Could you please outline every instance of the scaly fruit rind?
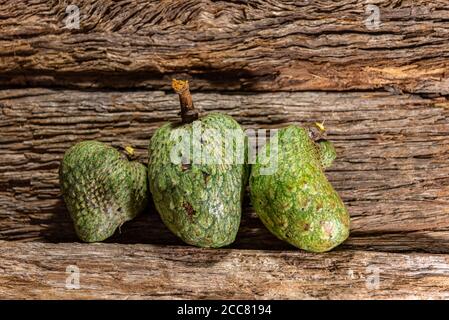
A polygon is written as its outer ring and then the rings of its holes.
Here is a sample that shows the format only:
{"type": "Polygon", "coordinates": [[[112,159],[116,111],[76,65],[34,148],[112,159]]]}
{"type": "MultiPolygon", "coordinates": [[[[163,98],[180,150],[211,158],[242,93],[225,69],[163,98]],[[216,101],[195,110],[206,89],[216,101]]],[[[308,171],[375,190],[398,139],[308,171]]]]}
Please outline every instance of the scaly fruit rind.
{"type": "Polygon", "coordinates": [[[147,171],[145,166],[137,162],[128,160],[126,156],[112,147],[97,141],[85,141],[77,144],[68,149],[62,160],[59,171],[60,184],[63,196],[78,236],[82,241],[89,242],[103,241],[114,234],[115,230],[125,222],[132,219],[145,208],[148,200],[148,194],[147,171]]]}
{"type": "MultiPolygon", "coordinates": [[[[185,242],[189,244],[201,247],[220,247],[228,245],[234,241],[240,224],[242,200],[245,184],[245,178],[248,174],[246,165],[242,163],[195,163],[192,151],[200,147],[219,162],[224,150],[224,145],[215,140],[213,136],[208,136],[205,130],[214,129],[223,135],[227,130],[246,140],[243,130],[232,117],[218,113],[212,113],[195,121],[185,124],[167,124],[158,129],[153,136],[149,145],[149,161],[148,168],[150,188],[156,208],[160,215],[163,222],[171,231],[185,242]],[[192,156],[190,164],[175,164],[171,161],[170,154],[178,141],[170,137],[182,135],[192,137],[193,127],[201,124],[201,142],[191,138],[191,152],[192,156]]],[[[243,152],[246,158],[246,151],[238,148],[237,143],[232,143],[232,153],[243,152]]]]}
{"type": "MultiPolygon", "coordinates": [[[[322,252],[330,250],[344,241],[349,236],[349,215],[339,195],[328,181],[323,170],[319,147],[310,138],[307,130],[293,125],[280,130],[274,138],[278,137],[278,162],[277,169],[272,175],[261,175],[260,169],[265,167],[269,164],[262,164],[258,156],[252,169],[250,184],[251,201],[257,214],[268,229],[279,238],[301,249],[314,252],[322,252]]],[[[268,154],[270,153],[270,145],[268,142],[265,147],[268,154]]]]}
{"type": "Polygon", "coordinates": [[[336,158],[336,151],[334,146],[332,142],[328,140],[322,140],[317,142],[318,148],[319,148],[320,160],[322,167],[325,169],[329,168],[332,164],[336,158]]]}

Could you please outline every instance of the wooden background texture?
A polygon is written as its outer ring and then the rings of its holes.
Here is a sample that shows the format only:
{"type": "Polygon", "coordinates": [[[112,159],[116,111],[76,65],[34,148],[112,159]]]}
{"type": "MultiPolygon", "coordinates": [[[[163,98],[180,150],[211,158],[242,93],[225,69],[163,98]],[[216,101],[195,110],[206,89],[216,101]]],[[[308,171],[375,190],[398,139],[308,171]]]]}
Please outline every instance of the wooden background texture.
{"type": "Polygon", "coordinates": [[[0,299],[19,298],[82,299],[99,298],[138,299],[220,298],[227,299],[449,299],[449,0],[429,1],[276,1],[272,0],[236,1],[186,0],[180,1],[118,0],[88,1],[0,0],[0,299]],[[179,100],[169,87],[172,77],[190,79],[195,106],[202,112],[219,111],[232,115],[246,128],[268,129],[323,120],[336,147],[339,156],[327,174],[347,206],[351,216],[351,237],[331,253],[318,254],[306,253],[278,240],[263,227],[247,200],[237,241],[227,248],[213,250],[190,247],[182,243],[164,227],[152,203],[142,215],[125,225],[107,243],[85,244],[78,242],[60,194],[57,172],[63,151],[80,140],[95,139],[115,145],[127,143],[135,145],[139,160],[146,163],[148,140],[161,124],[178,118],[179,100]],[[67,5],[76,4],[80,11],[80,29],[65,29],[67,5]],[[69,264],[80,268],[80,290],[70,290],[65,287],[69,264]],[[368,3],[379,7],[379,27],[367,28],[368,3]]]}

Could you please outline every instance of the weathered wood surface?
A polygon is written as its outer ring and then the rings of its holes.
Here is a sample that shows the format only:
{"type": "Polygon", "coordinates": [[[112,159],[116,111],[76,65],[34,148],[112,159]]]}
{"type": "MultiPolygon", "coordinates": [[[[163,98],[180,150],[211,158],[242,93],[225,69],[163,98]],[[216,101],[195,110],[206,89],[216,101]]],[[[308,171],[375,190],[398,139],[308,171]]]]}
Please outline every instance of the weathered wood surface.
{"type": "MultiPolygon", "coordinates": [[[[449,106],[446,100],[425,98],[415,95],[399,95],[369,92],[349,93],[303,92],[299,93],[230,94],[194,93],[195,106],[206,112],[217,110],[230,114],[247,128],[277,128],[292,123],[303,124],[307,121],[325,121],[330,139],[336,143],[338,158],[327,174],[347,205],[352,218],[352,236],[342,248],[388,251],[449,253],[449,106]]],[[[116,145],[130,143],[136,146],[140,161],[146,162],[148,141],[155,129],[165,121],[177,119],[178,103],[177,96],[159,91],[103,92],[39,89],[13,89],[0,91],[0,239],[9,240],[57,242],[73,242],[76,238],[59,191],[57,175],[59,162],[65,150],[74,143],[87,139],[96,139],[116,145]]],[[[181,244],[163,225],[152,205],[140,217],[122,227],[121,232],[108,241],[122,243],[181,244]]],[[[253,213],[247,200],[246,208],[238,238],[231,248],[295,250],[269,234],[253,213]]]]}
{"type": "Polygon", "coordinates": [[[68,1],[0,1],[0,298],[384,298],[449,298],[449,0],[385,1],[211,1],[205,0],[145,1],[79,0],[80,30],[64,28],[68,1]],[[337,145],[338,159],[327,174],[347,205],[352,218],[351,239],[331,253],[319,255],[303,253],[276,239],[263,227],[246,199],[243,221],[236,241],[229,249],[205,250],[185,246],[162,225],[153,205],[104,244],[78,244],[59,191],[57,172],[62,153],[72,144],[85,139],[97,139],[114,145],[135,144],[140,161],[145,162],[148,139],[163,122],[177,118],[178,104],[176,95],[142,89],[167,89],[172,77],[192,78],[195,105],[203,111],[223,111],[233,116],[247,128],[277,128],[290,124],[324,120],[331,140],[337,145]],[[81,269],[81,290],[65,290],[66,266],[74,264],[81,269]],[[368,4],[379,6],[379,28],[365,21],[370,14],[368,4]],[[372,288],[372,270],[380,271],[379,288],[372,288]],[[278,91],[305,91],[292,93],[278,91]]]}
{"type": "Polygon", "coordinates": [[[257,252],[250,250],[209,250],[193,248],[145,245],[103,244],[53,244],[0,242],[0,298],[86,299],[90,298],[139,299],[183,298],[234,299],[423,299],[449,299],[449,255],[385,253],[347,250],[343,251],[338,250],[325,254],[310,254],[298,251],[284,252],[271,251],[257,252]],[[66,271],[68,266],[76,266],[79,270],[79,289],[66,289],[66,280],[69,275],[66,271]]]}
{"type": "Polygon", "coordinates": [[[381,88],[401,92],[449,94],[449,0],[331,1],[211,1],[207,0],[149,1],[118,1],[106,0],[52,1],[0,0],[0,84],[10,86],[30,86],[111,87],[120,88],[129,87],[166,88],[171,77],[187,74],[195,78],[193,85],[195,89],[270,91],[287,90],[363,90],[381,88]],[[80,12],[80,29],[65,29],[66,7],[73,3],[78,4],[80,12]],[[367,4],[376,4],[379,8],[379,27],[366,22],[372,14],[367,4]]]}

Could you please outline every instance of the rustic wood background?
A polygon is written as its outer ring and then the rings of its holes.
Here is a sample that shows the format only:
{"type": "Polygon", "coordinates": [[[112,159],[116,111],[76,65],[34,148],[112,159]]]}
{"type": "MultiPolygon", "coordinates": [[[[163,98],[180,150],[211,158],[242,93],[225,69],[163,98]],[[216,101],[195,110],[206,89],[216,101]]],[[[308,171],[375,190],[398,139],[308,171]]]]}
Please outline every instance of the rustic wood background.
{"type": "Polygon", "coordinates": [[[208,0],[158,1],[88,1],[0,0],[0,298],[363,298],[449,298],[449,1],[212,1],[208,0]],[[96,139],[116,145],[126,142],[136,146],[140,161],[146,162],[148,138],[163,122],[177,119],[178,100],[169,88],[171,77],[190,78],[195,104],[203,112],[219,110],[235,117],[246,128],[277,128],[290,124],[324,120],[339,156],[327,175],[346,203],[352,218],[352,234],[346,243],[327,254],[304,253],[275,238],[263,227],[246,200],[242,224],[236,242],[226,249],[208,250],[185,246],[163,226],[153,205],[104,244],[79,244],[59,192],[57,173],[59,162],[65,150],[79,140],[96,139]],[[81,16],[80,29],[63,28],[68,4],[78,4],[81,16]],[[67,265],[77,265],[82,273],[80,290],[65,289],[67,265]],[[380,27],[372,30],[365,25],[367,3],[380,7],[380,27]],[[378,286],[373,286],[374,270],[379,276],[378,286]]]}

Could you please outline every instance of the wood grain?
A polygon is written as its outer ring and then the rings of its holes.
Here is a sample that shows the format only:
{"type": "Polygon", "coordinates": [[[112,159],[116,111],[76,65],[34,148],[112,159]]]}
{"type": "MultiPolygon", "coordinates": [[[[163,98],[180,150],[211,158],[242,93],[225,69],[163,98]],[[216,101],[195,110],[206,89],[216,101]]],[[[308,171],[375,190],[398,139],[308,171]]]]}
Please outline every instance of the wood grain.
{"type": "Polygon", "coordinates": [[[127,0],[16,0],[0,0],[0,298],[84,298],[153,299],[157,298],[294,299],[383,299],[408,298],[449,299],[449,36],[449,0],[298,1],[127,0]],[[161,124],[178,118],[178,98],[166,92],[173,76],[191,79],[195,105],[202,112],[220,111],[232,115],[247,129],[271,129],[323,120],[339,156],[327,175],[342,197],[352,217],[351,236],[342,246],[327,254],[307,254],[275,238],[263,227],[246,198],[243,219],[236,242],[226,249],[206,250],[186,246],[164,227],[152,203],[142,215],[125,225],[105,244],[79,244],[59,191],[57,172],[60,159],[67,148],[80,140],[95,139],[117,146],[125,144],[135,145],[139,161],[146,162],[148,140],[161,124]],[[65,29],[66,7],[75,3],[81,11],[80,29],[65,29]],[[81,272],[81,289],[66,290],[66,266],[77,265],[81,272]],[[379,27],[370,27],[368,4],[379,6],[379,27]],[[376,271],[380,280],[376,288],[376,271]]]}
{"type": "Polygon", "coordinates": [[[148,245],[101,244],[53,244],[0,242],[0,296],[4,299],[18,298],[71,299],[193,299],[428,299],[449,299],[449,255],[383,253],[347,250],[321,254],[310,254],[298,251],[288,252],[220,249],[216,250],[148,245]],[[80,289],[66,289],[67,267],[75,265],[79,270],[80,289]]]}
{"type": "Polygon", "coordinates": [[[382,89],[398,92],[429,94],[449,94],[449,1],[406,0],[370,1],[282,1],[268,0],[250,1],[217,1],[203,0],[151,1],[146,0],[128,1],[97,0],[59,1],[0,0],[0,86],[50,86],[112,88],[133,88],[140,87],[165,89],[173,76],[193,77],[193,89],[265,91],[294,90],[326,90],[337,91],[382,89]],[[76,3],[80,11],[80,29],[65,29],[67,5],[76,3]],[[366,22],[371,14],[367,4],[376,4],[379,9],[379,27],[374,29],[366,22]]]}
{"type": "MultiPolygon", "coordinates": [[[[324,121],[329,131],[329,138],[336,143],[338,158],[327,174],[330,180],[341,195],[352,217],[352,236],[342,248],[398,252],[422,251],[438,253],[449,253],[449,143],[449,105],[446,100],[425,98],[415,95],[395,95],[391,93],[360,92],[346,93],[304,92],[300,93],[235,93],[231,94],[193,93],[195,104],[202,112],[221,111],[233,116],[246,128],[279,128],[291,123],[302,124],[312,121],[324,121]]],[[[0,90],[0,239],[8,240],[56,242],[72,242],[77,240],[60,194],[57,175],[59,162],[65,150],[76,142],[87,139],[96,139],[115,145],[129,143],[135,146],[140,160],[146,163],[148,142],[154,130],[165,121],[177,119],[178,101],[176,95],[157,91],[89,91],[32,88],[0,90]]],[[[181,244],[162,224],[154,208],[152,204],[136,221],[125,224],[109,242],[124,243],[181,244]]],[[[238,237],[232,248],[252,249],[295,250],[270,234],[259,221],[246,200],[244,217],[238,237]]]]}

